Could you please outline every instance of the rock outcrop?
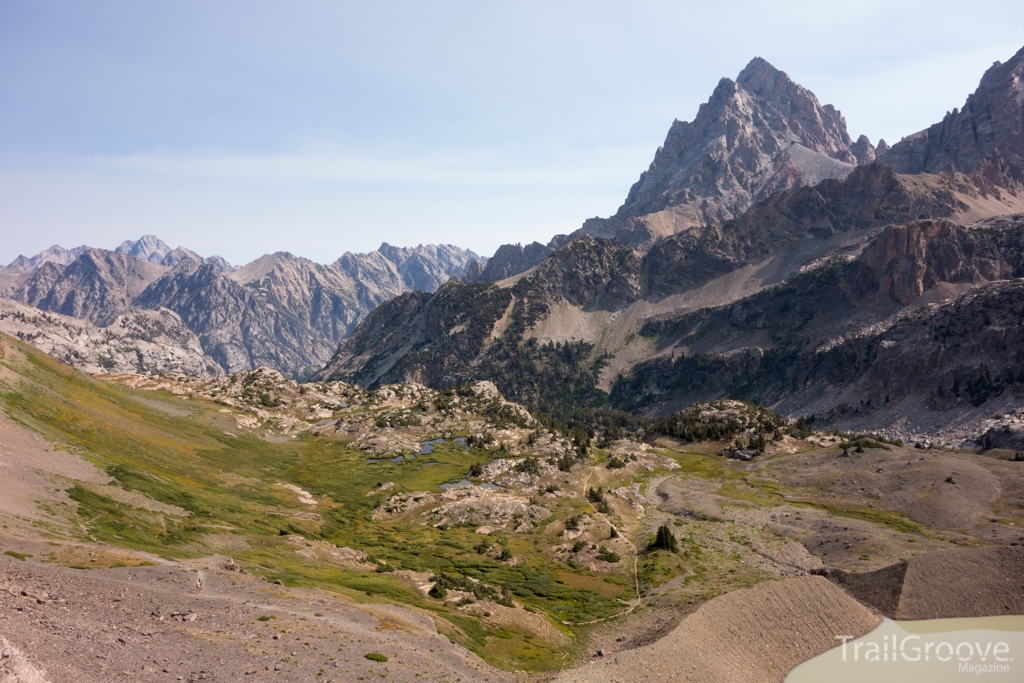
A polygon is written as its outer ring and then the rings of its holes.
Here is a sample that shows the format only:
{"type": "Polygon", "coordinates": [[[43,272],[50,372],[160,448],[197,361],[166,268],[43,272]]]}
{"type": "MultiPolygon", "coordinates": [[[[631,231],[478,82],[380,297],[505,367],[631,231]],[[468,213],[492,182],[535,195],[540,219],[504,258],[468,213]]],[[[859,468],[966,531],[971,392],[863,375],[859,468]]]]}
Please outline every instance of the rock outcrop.
{"type": "Polygon", "coordinates": [[[471,274],[467,272],[467,282],[495,282],[526,271],[540,263],[554,252],[555,248],[552,244],[544,245],[538,242],[533,242],[524,247],[519,243],[501,245],[483,268],[478,272],[471,274]]]}
{"type": "Polygon", "coordinates": [[[90,248],[65,267],[50,261],[37,269],[14,289],[3,294],[8,297],[31,305],[43,310],[88,320],[102,326],[132,306],[133,300],[150,284],[168,272],[168,268],[132,255],[90,248]]]}
{"type": "Polygon", "coordinates": [[[178,315],[166,309],[150,310],[133,309],[116,317],[107,327],[99,328],[84,320],[49,312],[44,312],[16,301],[0,298],[0,331],[33,345],[57,360],[90,373],[179,373],[196,377],[215,377],[224,373],[219,365],[204,353],[198,338],[182,321],[178,315]]]}
{"type": "Polygon", "coordinates": [[[866,135],[862,135],[850,146],[850,151],[856,159],[858,165],[869,163],[875,160],[876,156],[876,150],[866,135]]]}

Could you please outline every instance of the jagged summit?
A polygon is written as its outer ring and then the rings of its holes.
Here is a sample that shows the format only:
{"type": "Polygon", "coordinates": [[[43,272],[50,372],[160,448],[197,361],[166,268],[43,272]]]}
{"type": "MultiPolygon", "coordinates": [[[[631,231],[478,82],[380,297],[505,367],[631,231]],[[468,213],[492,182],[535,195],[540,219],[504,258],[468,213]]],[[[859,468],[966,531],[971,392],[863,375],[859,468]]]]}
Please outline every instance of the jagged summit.
{"type": "Polygon", "coordinates": [[[845,177],[859,161],[851,149],[852,142],[841,113],[830,105],[821,105],[812,92],[796,83],[765,60],[757,56],[740,73],[735,81],[724,77],[691,122],[675,120],[648,170],[641,176],[614,217],[588,220],[579,232],[616,239],[637,246],[645,246],[662,237],[694,226],[725,222],[771,192],[815,184],[823,179],[845,177]]]}
{"type": "Polygon", "coordinates": [[[150,262],[159,264],[163,262],[164,258],[172,251],[171,247],[154,235],[148,234],[137,240],[126,240],[114,250],[117,253],[124,253],[141,258],[150,262]]]}
{"type": "MultiPolygon", "coordinates": [[[[614,216],[589,219],[572,235],[558,235],[547,244],[502,245],[485,267],[466,272],[473,282],[497,281],[528,270],[576,237],[584,234],[616,240],[646,250],[659,240],[692,228],[725,223],[772,193],[814,185],[828,178],[844,179],[857,165],[871,162],[879,152],[864,135],[853,143],[841,112],[829,104],[821,105],[815,95],[761,57],[754,57],[734,79],[722,78],[706,103],[701,104],[692,121],[673,120],[663,145],[658,148],[648,169],[643,172],[614,216]]],[[[883,153],[889,147],[881,140],[878,145],[883,153]]]]}

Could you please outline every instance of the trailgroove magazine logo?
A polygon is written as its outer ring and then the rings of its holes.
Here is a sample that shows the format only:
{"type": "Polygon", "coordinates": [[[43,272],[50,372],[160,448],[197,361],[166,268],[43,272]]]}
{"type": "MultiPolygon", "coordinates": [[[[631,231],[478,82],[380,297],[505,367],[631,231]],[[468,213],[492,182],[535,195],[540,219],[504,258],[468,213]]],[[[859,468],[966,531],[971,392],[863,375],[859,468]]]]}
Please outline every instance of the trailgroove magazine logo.
{"type": "Polygon", "coordinates": [[[1004,642],[962,640],[958,642],[928,638],[918,634],[908,634],[901,637],[896,634],[883,636],[880,640],[861,639],[854,642],[855,636],[838,635],[834,638],[842,641],[842,661],[865,662],[956,662],[961,673],[1009,673],[1013,657],[1009,644],[1004,642]]]}

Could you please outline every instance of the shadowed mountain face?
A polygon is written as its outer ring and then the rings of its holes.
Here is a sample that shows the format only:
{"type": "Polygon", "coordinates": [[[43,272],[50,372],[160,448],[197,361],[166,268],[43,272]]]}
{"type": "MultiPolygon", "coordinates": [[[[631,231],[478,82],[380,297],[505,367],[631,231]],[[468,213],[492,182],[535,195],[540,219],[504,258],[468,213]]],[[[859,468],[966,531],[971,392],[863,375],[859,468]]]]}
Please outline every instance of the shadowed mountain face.
{"type": "Polygon", "coordinates": [[[666,414],[693,402],[728,396],[758,401],[795,414],[813,414],[839,424],[884,428],[899,414],[909,418],[916,429],[931,428],[936,414],[966,420],[1024,393],[1024,343],[1014,331],[1024,266],[1024,220],[988,221],[968,228],[949,221],[919,221],[853,233],[842,246],[757,293],[707,307],[708,292],[733,286],[734,265],[694,246],[667,239],[645,255],[613,240],[581,236],[510,286],[448,284],[436,294],[403,295],[378,307],[341,345],[332,362],[316,377],[352,381],[369,386],[400,381],[417,381],[440,388],[486,377],[520,400],[552,411],[571,405],[611,406],[653,414],[666,414]],[[690,281],[682,275],[692,270],[698,274],[690,281]]]}
{"type": "Polygon", "coordinates": [[[172,309],[199,338],[205,351],[229,373],[264,366],[301,378],[324,365],[345,335],[375,306],[405,291],[424,289],[432,291],[452,277],[463,276],[469,263],[481,258],[451,245],[429,245],[407,250],[384,244],[380,250],[366,254],[346,254],[329,266],[284,253],[270,254],[238,269],[218,257],[204,259],[184,247],[173,249],[151,235],[121,245],[118,251],[88,250],[65,266],[37,256],[42,265],[29,273],[23,268],[10,269],[9,277],[2,279],[4,295],[44,310],[85,319],[104,326],[131,308],[172,309]]]}
{"type": "Polygon", "coordinates": [[[962,172],[971,172],[987,165],[989,174],[1001,172],[1010,175],[1019,181],[1024,179],[1024,47],[1005,64],[997,62],[985,73],[978,88],[966,101],[962,109],[953,109],[938,123],[905,138],[878,158],[901,173],[936,173],[948,166],[962,172]]]}

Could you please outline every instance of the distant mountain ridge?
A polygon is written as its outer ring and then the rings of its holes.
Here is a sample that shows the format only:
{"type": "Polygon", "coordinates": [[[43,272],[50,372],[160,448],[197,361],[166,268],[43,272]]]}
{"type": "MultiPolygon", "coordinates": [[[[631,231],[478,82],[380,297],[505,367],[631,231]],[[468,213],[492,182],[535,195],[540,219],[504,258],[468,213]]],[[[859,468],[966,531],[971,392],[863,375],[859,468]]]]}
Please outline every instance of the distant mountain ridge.
{"type": "Polygon", "coordinates": [[[70,249],[66,249],[56,244],[32,257],[20,255],[7,267],[13,269],[22,269],[26,271],[32,271],[47,263],[54,263],[58,265],[68,265],[90,247],[84,245],[70,249]]]}
{"type": "Polygon", "coordinates": [[[284,252],[268,255],[242,267],[234,267],[219,257],[204,258],[183,247],[172,249],[156,236],[148,235],[138,240],[124,242],[114,251],[83,248],[73,260],[59,246],[25,261],[37,266],[30,270],[22,266],[0,269],[0,294],[44,310],[85,320],[102,327],[134,308],[173,310],[199,338],[203,348],[226,371],[233,372],[266,365],[291,376],[304,377],[328,361],[338,343],[376,305],[403,292],[421,289],[432,291],[451,278],[463,276],[470,264],[487,261],[473,252],[449,245],[421,245],[415,248],[398,248],[384,243],[379,250],[365,254],[346,253],[331,265],[322,265],[284,252]]]}

